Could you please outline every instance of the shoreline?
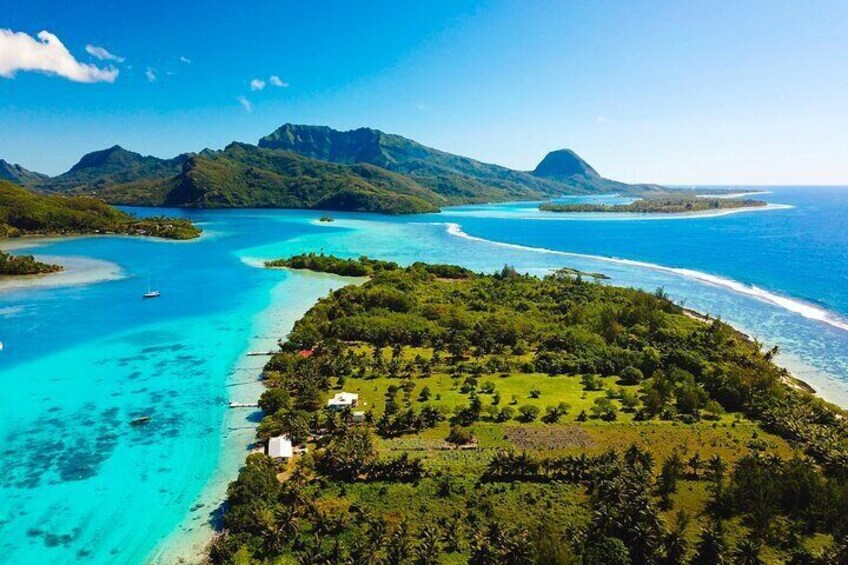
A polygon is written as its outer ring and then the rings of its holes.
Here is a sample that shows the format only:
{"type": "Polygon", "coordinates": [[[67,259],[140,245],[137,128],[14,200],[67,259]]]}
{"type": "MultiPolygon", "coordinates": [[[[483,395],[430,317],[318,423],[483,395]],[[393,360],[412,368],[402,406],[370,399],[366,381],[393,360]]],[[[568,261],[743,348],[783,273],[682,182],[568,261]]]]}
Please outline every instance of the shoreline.
{"type": "MultiPolygon", "coordinates": [[[[204,563],[208,547],[216,532],[213,524],[226,497],[226,490],[230,482],[235,479],[247,456],[255,445],[255,431],[259,421],[250,417],[259,413],[258,409],[245,410],[225,408],[220,430],[218,460],[212,474],[182,521],[151,553],[146,562],[160,565],[204,563]]],[[[268,305],[253,316],[253,336],[244,347],[224,382],[226,402],[255,402],[265,389],[261,378],[268,358],[264,356],[247,356],[249,350],[270,351],[278,349],[278,340],[285,337],[296,322],[321,298],[333,290],[356,283],[356,279],[331,274],[279,269],[293,273],[271,287],[268,305]]],[[[255,259],[241,258],[247,265],[255,266],[255,259]]]]}

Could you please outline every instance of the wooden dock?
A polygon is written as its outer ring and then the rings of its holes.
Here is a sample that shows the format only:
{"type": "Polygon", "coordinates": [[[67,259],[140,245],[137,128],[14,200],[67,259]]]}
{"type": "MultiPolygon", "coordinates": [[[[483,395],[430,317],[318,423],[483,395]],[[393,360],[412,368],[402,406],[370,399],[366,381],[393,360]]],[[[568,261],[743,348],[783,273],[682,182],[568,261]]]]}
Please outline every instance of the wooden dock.
{"type": "Polygon", "coordinates": [[[247,353],[247,356],[272,356],[276,353],[273,351],[269,351],[265,352],[261,351],[252,351],[247,353]]]}
{"type": "Polygon", "coordinates": [[[258,408],[258,403],[254,402],[255,403],[249,403],[231,402],[229,405],[230,408],[258,408]]]}

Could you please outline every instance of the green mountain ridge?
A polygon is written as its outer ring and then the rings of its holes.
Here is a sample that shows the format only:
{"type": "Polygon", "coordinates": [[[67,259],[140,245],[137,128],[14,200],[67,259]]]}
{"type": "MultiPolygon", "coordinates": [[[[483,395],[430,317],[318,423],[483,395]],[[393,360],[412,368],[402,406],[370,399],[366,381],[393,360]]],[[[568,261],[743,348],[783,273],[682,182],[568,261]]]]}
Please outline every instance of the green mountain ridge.
{"type": "Polygon", "coordinates": [[[260,147],[291,151],[308,157],[346,164],[366,162],[408,176],[437,193],[459,203],[517,199],[534,199],[559,196],[570,189],[580,191],[580,187],[568,187],[559,182],[518,171],[430,148],[404,137],[368,128],[361,128],[344,132],[324,126],[286,124],[259,140],[260,147]]]}
{"type": "Polygon", "coordinates": [[[428,190],[407,178],[370,165],[340,165],[303,157],[292,153],[266,149],[242,143],[232,143],[223,150],[190,156],[184,163],[180,173],[171,177],[139,181],[107,187],[98,194],[107,201],[131,205],[210,208],[258,207],[263,208],[298,208],[396,213],[438,212],[437,198],[428,190]]]}
{"type": "Polygon", "coordinates": [[[86,154],[66,173],[34,183],[34,187],[43,192],[54,192],[71,190],[75,192],[95,191],[112,185],[126,183],[144,179],[161,178],[179,173],[183,164],[191,155],[183,154],[171,159],[162,159],[129,151],[118,145],[106,149],[86,154]]]}
{"type": "Polygon", "coordinates": [[[95,195],[112,204],[150,206],[216,208],[260,207],[341,210],[398,214],[437,212],[442,206],[500,201],[550,199],[566,194],[637,193],[662,189],[651,185],[629,185],[605,179],[573,152],[566,150],[550,153],[534,172],[518,171],[433,149],[401,136],[367,128],[343,132],[324,126],[285,124],[253,145],[235,142],[218,151],[208,149],[167,159],[138,154],[117,146],[85,155],[66,174],[33,180],[27,184],[39,192],[95,195]]]}

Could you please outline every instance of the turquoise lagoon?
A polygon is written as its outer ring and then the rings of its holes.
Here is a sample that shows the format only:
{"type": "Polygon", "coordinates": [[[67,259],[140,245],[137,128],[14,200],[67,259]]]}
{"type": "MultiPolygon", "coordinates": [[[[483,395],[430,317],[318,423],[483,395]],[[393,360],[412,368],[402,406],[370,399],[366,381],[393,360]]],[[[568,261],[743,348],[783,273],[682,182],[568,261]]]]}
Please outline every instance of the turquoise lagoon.
{"type": "Polygon", "coordinates": [[[262,389],[257,380],[263,357],[245,357],[248,350],[269,350],[315,300],[347,282],[339,278],[256,268],[261,260],[307,251],[385,258],[407,264],[417,260],[456,263],[487,272],[508,264],[538,275],[563,266],[608,274],[613,284],[664,289],[688,307],[723,317],[768,345],[781,346],[780,361],[834,402],[848,403],[848,190],[779,188],[766,196],[774,209],[710,217],[637,219],[541,214],[531,202],[454,208],[440,214],[398,218],[358,214],[334,214],[335,223],[318,223],[319,213],[257,210],[180,212],[200,222],[206,233],[199,241],[178,243],[114,237],[35,241],[28,253],[62,258],[70,273],[40,280],[41,285],[0,289],[0,382],[4,391],[0,416],[0,563],[168,563],[197,553],[206,541],[225,488],[247,454],[258,414],[249,409],[228,409],[229,401],[254,401],[262,389]],[[163,295],[156,301],[141,300],[149,280],[163,295]],[[129,426],[133,417],[152,416],[146,426],[129,426]]]}

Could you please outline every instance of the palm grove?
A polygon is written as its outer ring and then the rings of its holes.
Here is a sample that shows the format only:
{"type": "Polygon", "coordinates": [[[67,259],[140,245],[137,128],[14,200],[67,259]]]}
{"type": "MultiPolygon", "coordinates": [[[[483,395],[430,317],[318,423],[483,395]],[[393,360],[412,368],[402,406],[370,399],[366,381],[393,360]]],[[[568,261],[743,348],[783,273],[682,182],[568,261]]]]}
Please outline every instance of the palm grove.
{"type": "Polygon", "coordinates": [[[848,528],[848,436],[842,412],[795,385],[788,374],[770,361],[773,355],[720,321],[693,317],[663,295],[597,284],[566,270],[538,279],[507,268],[494,275],[480,275],[455,266],[416,264],[404,269],[393,263],[307,255],[271,263],[278,266],[371,276],[366,284],[348,286],[319,301],[296,325],[281,349],[266,365],[259,440],[282,434],[310,450],[284,466],[261,454],[252,454],[229,491],[223,529],[210,550],[217,563],[579,563],[588,564],[697,563],[845,563],[848,528]],[[364,421],[355,423],[350,409],[340,413],[323,410],[327,398],[340,390],[357,392],[364,401],[364,421]]]}

